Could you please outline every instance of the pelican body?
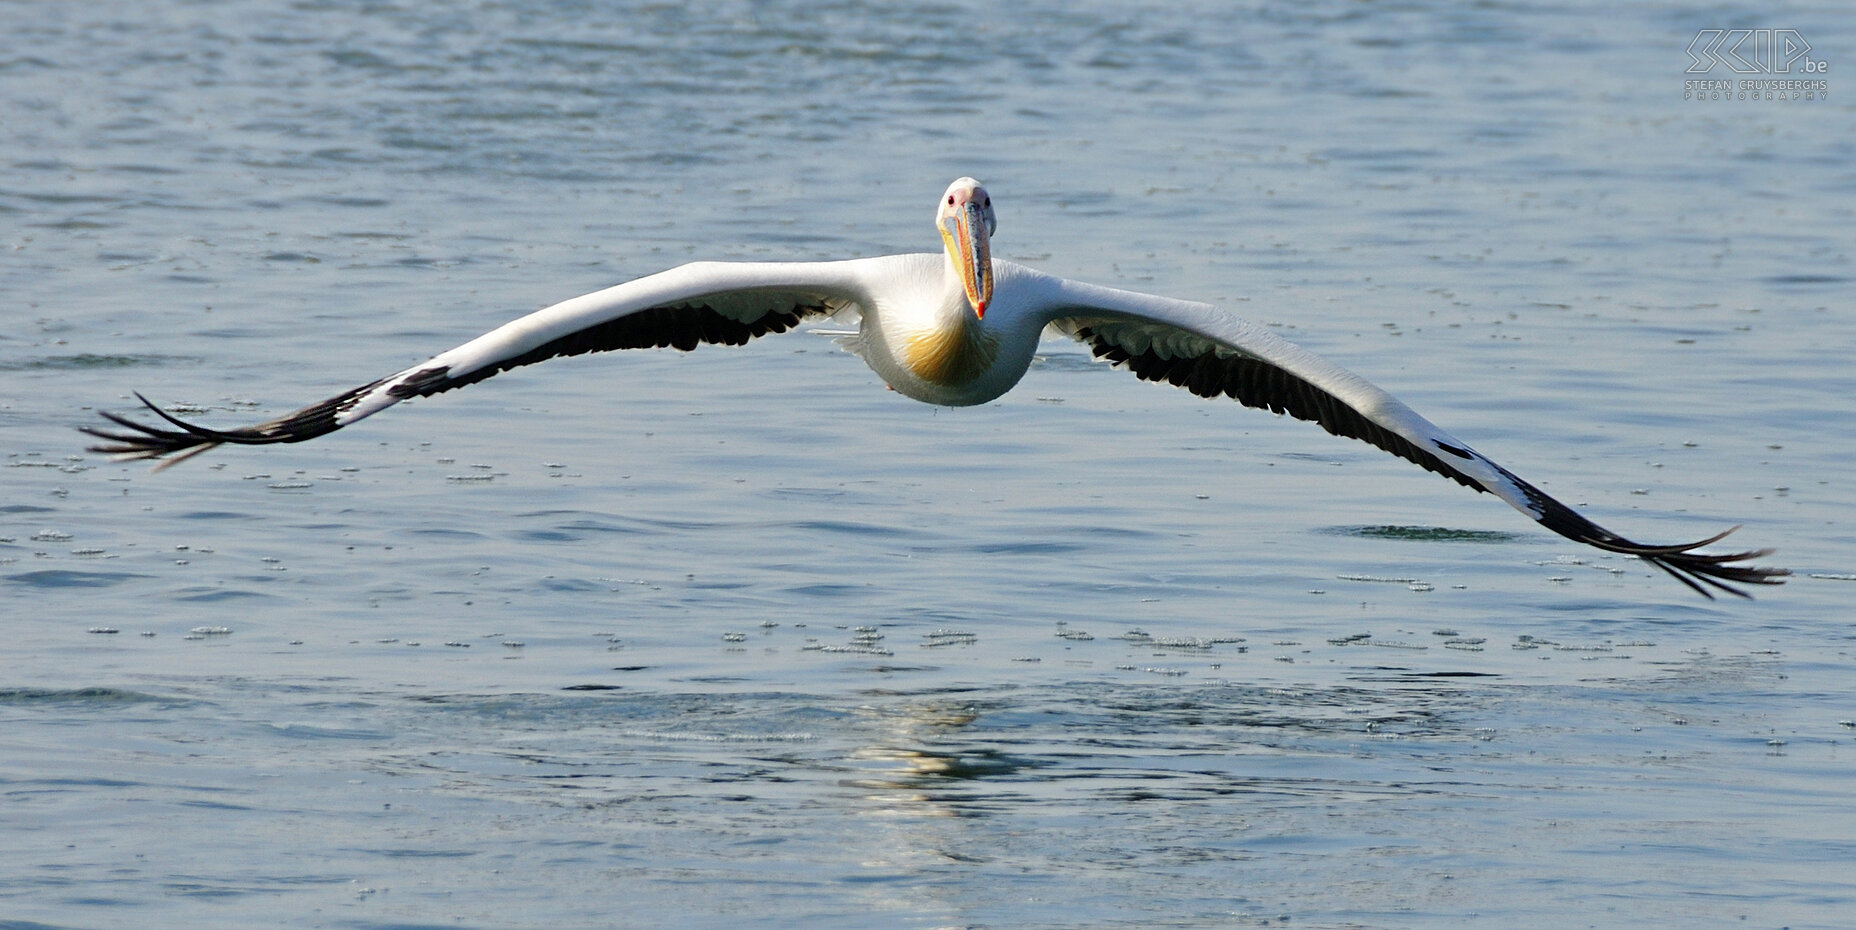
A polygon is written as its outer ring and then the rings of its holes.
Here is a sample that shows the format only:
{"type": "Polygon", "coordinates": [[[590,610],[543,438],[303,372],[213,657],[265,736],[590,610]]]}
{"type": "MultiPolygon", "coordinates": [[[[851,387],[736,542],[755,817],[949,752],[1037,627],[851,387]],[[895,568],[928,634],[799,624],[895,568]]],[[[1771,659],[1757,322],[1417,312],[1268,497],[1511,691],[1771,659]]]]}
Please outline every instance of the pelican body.
{"type": "Polygon", "coordinates": [[[990,256],[990,240],[998,225],[989,194],[976,180],[961,177],[940,197],[935,220],[944,251],[827,262],[689,264],[548,306],[411,367],[264,423],[222,431],[184,422],[137,395],[170,428],[144,424],[114,413],[101,414],[120,429],[86,427],[82,430],[107,442],[89,449],[132,459],[165,459],[162,468],[222,444],[297,443],[340,429],[408,398],[450,391],[514,368],[561,356],[635,348],[738,344],[818,318],[858,316],[860,329],[847,343],[894,391],[927,403],[952,406],[982,404],[1005,394],[1024,376],[1046,329],[1067,335],[1089,346],[1095,356],[1147,380],[1170,382],[1203,397],[1227,396],[1243,404],[1315,422],[1332,434],[1359,439],[1471,488],[1495,495],[1549,529],[1586,545],[1640,557],[1711,599],[1710,589],[1747,596],[1736,584],[1779,584],[1788,571],[1744,564],[1772,550],[1716,554],[1697,552],[1733,530],[1685,545],[1638,544],[1605,530],[1487,458],[1357,375],[1211,305],[1103,287],[1060,278],[990,256]]]}

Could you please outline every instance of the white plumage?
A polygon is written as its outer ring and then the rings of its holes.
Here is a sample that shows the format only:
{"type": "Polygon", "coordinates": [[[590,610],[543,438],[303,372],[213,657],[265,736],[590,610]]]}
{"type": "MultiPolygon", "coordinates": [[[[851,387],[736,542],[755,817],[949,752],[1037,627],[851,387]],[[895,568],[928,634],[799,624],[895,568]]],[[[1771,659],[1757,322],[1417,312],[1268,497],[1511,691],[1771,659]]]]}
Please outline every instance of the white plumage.
{"type": "Polygon", "coordinates": [[[1608,532],[1482,455],[1361,377],[1211,305],[1108,288],[1055,277],[989,256],[996,221],[988,193],[972,178],[961,178],[943,194],[935,217],[945,251],[830,262],[792,263],[694,263],[568,300],[532,313],[414,366],[271,421],[221,431],[187,423],[142,400],[174,429],[146,425],[108,412],[102,415],[126,431],[84,428],[109,443],[91,450],[173,463],[222,444],[299,442],[342,428],[408,398],[452,390],[521,365],[587,352],[666,346],[688,350],[705,343],[734,344],[792,328],[805,319],[858,314],[858,333],[847,342],[892,389],[917,400],[942,405],[985,404],[1013,387],[1027,370],[1047,328],[1081,340],[1097,355],[1148,380],[1166,381],[1207,397],[1220,396],[1318,423],[1332,433],[1362,440],[1477,490],[1492,493],[1556,533],[1606,550],[1637,555],[1711,598],[1708,588],[1744,595],[1734,584],[1778,584],[1787,571],[1741,564],[1771,550],[1709,555],[1695,551],[1727,535],[1675,546],[1642,545],[1608,532]]]}

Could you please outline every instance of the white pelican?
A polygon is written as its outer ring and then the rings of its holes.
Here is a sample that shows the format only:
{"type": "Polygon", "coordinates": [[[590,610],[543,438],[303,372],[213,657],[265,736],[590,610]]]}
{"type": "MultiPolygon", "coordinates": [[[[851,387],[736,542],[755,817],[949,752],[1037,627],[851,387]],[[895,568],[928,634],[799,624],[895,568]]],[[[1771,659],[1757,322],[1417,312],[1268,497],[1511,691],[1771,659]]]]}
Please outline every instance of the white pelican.
{"type": "Polygon", "coordinates": [[[942,194],[935,217],[945,251],[827,262],[767,263],[694,263],[571,299],[524,316],[419,364],[264,423],[221,431],[178,420],[137,393],[138,399],[174,429],[146,425],[106,411],[102,415],[125,431],[86,427],[83,431],[109,442],[89,450],[134,459],[170,458],[161,468],[219,445],[301,442],[342,428],[404,400],[469,385],[518,366],[589,352],[666,346],[689,351],[704,343],[735,344],[793,328],[803,320],[857,313],[859,333],[847,342],[890,387],[908,397],[939,405],[974,405],[997,399],[1024,376],[1046,327],[1084,342],[1097,356],[1146,380],[1171,382],[1204,397],[1227,395],[1240,403],[1315,422],[1336,435],[1359,439],[1478,491],[1490,492],[1554,532],[1600,549],[1641,557],[1710,599],[1709,587],[1747,597],[1735,584],[1778,584],[1788,570],[1740,564],[1769,554],[1767,549],[1714,555],[1695,551],[1733,532],[1682,545],[1642,545],[1605,530],[1436,426],[1375,385],[1269,332],[1208,305],[1060,279],[1018,264],[991,259],[988,243],[997,226],[989,194],[976,180],[961,177],[942,194]]]}

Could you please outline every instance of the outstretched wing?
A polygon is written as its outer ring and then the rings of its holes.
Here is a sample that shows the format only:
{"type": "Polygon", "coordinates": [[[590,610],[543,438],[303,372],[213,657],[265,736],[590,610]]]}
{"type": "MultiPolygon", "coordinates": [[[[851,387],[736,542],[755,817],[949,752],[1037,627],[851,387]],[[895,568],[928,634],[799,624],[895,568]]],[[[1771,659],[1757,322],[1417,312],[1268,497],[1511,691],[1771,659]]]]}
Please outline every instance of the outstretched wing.
{"type": "Polygon", "coordinates": [[[1050,324],[1089,346],[1095,355],[1146,380],[1168,382],[1204,397],[1228,396],[1243,404],[1317,423],[1334,435],[1359,439],[1473,489],[1496,495],[1555,533],[1604,550],[1637,556],[1664,570],[1704,596],[1713,597],[1708,587],[1747,597],[1735,584],[1779,584],[1788,570],[1740,564],[1770,554],[1769,549],[1720,554],[1696,552],[1726,536],[1733,529],[1695,543],[1645,546],[1606,530],[1479,453],[1364,379],[1258,327],[1209,306],[1050,278],[1054,298],[1050,324]]]}
{"type": "Polygon", "coordinates": [[[88,448],[130,459],[167,459],[162,468],[224,443],[255,444],[300,442],[335,431],[411,397],[426,396],[475,383],[509,369],[558,357],[621,349],[669,347],[688,351],[702,344],[742,345],[754,337],[789,330],[803,320],[861,306],[869,299],[865,282],[878,278],[888,259],[809,263],[695,263],[558,303],[513,321],[424,362],[269,421],[221,431],[186,422],[135,395],[168,426],[148,425],[108,411],[101,414],[120,429],[85,427],[83,431],[107,442],[88,448]]]}

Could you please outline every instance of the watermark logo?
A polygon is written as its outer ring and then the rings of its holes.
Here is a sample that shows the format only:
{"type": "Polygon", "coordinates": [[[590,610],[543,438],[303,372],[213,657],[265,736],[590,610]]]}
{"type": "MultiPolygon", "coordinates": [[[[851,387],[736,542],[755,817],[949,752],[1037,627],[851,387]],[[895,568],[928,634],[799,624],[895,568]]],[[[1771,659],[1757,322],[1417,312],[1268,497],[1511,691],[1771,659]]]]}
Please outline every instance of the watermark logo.
{"type": "Polygon", "coordinates": [[[1745,100],[1794,101],[1827,99],[1829,61],[1811,56],[1811,46],[1796,29],[1701,29],[1686,49],[1690,64],[1686,71],[1687,75],[1720,74],[1724,76],[1684,80],[1684,99],[1719,101],[1745,100]],[[1765,77],[1737,79],[1726,75],[1761,75],[1765,77]]]}
{"type": "Polygon", "coordinates": [[[1688,46],[1687,53],[1692,63],[1686,72],[1692,74],[1710,73],[1716,64],[1723,65],[1736,74],[1753,74],[1828,73],[1828,61],[1809,58],[1811,47],[1795,29],[1702,29],[1688,46]]]}

